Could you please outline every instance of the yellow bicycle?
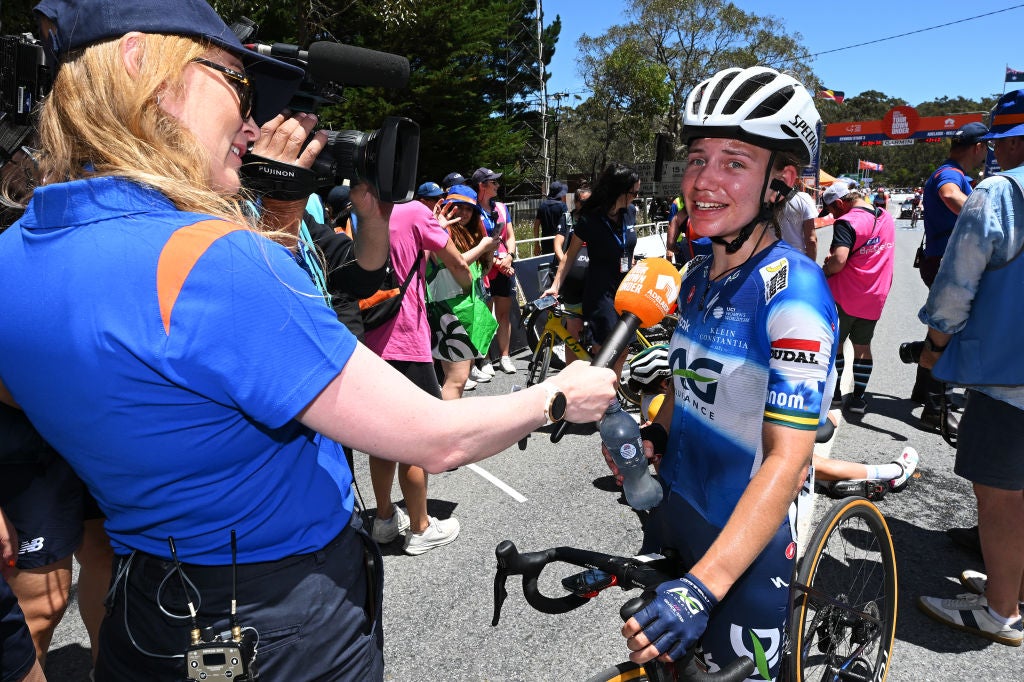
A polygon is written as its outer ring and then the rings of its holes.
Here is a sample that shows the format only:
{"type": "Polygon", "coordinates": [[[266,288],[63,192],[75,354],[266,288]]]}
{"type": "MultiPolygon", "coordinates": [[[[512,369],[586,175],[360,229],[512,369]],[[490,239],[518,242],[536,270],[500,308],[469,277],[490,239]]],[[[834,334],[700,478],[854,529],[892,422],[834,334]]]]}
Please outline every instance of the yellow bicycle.
{"type": "MultiPolygon", "coordinates": [[[[564,353],[570,351],[579,359],[590,361],[591,356],[582,342],[569,333],[562,323],[564,319],[579,319],[581,316],[563,307],[554,296],[546,296],[531,302],[523,307],[521,320],[526,329],[528,342],[533,351],[528,369],[527,387],[543,382],[551,369],[559,369],[564,366],[564,353]]],[[[667,343],[674,328],[674,318],[667,318],[660,325],[635,332],[635,338],[628,348],[627,360],[624,364],[617,386],[617,391],[623,404],[640,405],[640,395],[629,387],[629,357],[657,343],[667,343]]]]}

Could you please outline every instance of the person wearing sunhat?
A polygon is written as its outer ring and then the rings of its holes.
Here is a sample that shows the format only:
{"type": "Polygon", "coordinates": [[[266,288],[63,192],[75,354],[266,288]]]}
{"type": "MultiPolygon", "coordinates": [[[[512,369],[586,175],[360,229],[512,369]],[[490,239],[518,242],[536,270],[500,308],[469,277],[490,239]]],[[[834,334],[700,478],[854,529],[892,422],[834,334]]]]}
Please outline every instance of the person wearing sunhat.
{"type": "MultiPolygon", "coordinates": [[[[468,400],[457,406],[428,396],[364,346],[341,324],[289,247],[296,235],[272,232],[252,217],[239,175],[242,154],[261,139],[261,123],[308,134],[316,117],[279,115],[302,80],[302,70],[247,50],[205,1],[44,0],[35,10],[46,18],[42,39],[58,60],[53,88],[39,110],[39,181],[20,219],[0,235],[0,401],[21,408],[45,440],[66,459],[97,500],[117,557],[94,675],[97,682],[132,679],[173,682],[187,676],[185,654],[196,639],[241,628],[239,666],[257,660],[263,679],[357,681],[383,679],[381,555],[354,511],[352,475],[338,444],[436,473],[500,452],[553,417],[581,422],[599,419],[614,394],[612,371],[572,367],[542,384],[511,395],[468,400]],[[417,415],[395,429],[393,414],[417,415]]],[[[362,182],[350,190],[365,234],[387,234],[390,209],[362,182]]],[[[306,197],[276,209],[275,229],[299,224],[306,197]]],[[[309,168],[327,136],[318,134],[295,160],[309,168]]]]}
{"type": "Polygon", "coordinates": [[[1021,610],[1024,606],[1024,452],[1024,359],[1019,348],[1024,337],[1024,256],[1024,89],[1002,95],[991,115],[991,129],[979,139],[991,145],[1002,172],[981,181],[963,205],[942,262],[919,317],[929,327],[920,360],[940,380],[968,387],[968,398],[959,424],[954,472],[972,483],[978,506],[978,529],[986,574],[969,569],[959,578],[967,592],[954,598],[920,597],[918,605],[927,615],[944,624],[1009,646],[1021,646],[1024,636],[1021,610]]]}

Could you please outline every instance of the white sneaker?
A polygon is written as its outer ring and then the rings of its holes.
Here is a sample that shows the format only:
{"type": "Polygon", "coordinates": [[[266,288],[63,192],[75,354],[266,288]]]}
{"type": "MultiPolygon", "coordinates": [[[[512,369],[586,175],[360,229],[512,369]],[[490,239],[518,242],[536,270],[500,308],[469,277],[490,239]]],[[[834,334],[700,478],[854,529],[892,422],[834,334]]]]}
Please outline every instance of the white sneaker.
{"type": "Polygon", "coordinates": [[[493,377],[495,374],[495,370],[492,363],[486,362],[480,369],[483,373],[489,376],[493,377]]]}
{"type": "Polygon", "coordinates": [[[466,380],[466,382],[463,388],[464,391],[474,390],[479,383],[471,378],[466,380]]]}
{"type": "Polygon", "coordinates": [[[478,368],[474,366],[471,371],[470,378],[478,383],[488,383],[491,379],[491,375],[487,374],[478,368]]]}
{"type": "Polygon", "coordinates": [[[417,555],[422,554],[434,548],[451,543],[458,537],[460,530],[460,524],[455,517],[443,520],[439,520],[434,517],[428,517],[428,527],[422,534],[409,533],[405,539],[404,551],[410,555],[417,555]]]}
{"type": "Polygon", "coordinates": [[[944,599],[932,597],[919,597],[918,606],[928,616],[951,627],[977,635],[1008,646],[1020,646],[1024,640],[1024,622],[1019,617],[1013,623],[1006,625],[993,619],[988,611],[986,598],[982,595],[962,594],[953,599],[944,599]]]}
{"type": "Polygon", "coordinates": [[[502,356],[500,359],[500,366],[503,371],[510,374],[514,374],[517,373],[517,369],[510,356],[502,356]]]}
{"type": "Polygon", "coordinates": [[[919,462],[919,456],[915,449],[911,447],[905,447],[899,458],[892,462],[901,466],[902,471],[901,475],[896,478],[889,481],[889,487],[894,492],[899,492],[905,488],[909,480],[915,472],[919,462]]]}
{"type": "Polygon", "coordinates": [[[386,544],[391,542],[397,538],[399,534],[408,531],[410,527],[410,521],[408,515],[401,508],[392,503],[393,512],[391,518],[385,520],[378,518],[374,519],[371,535],[374,540],[379,544],[386,544]]]}

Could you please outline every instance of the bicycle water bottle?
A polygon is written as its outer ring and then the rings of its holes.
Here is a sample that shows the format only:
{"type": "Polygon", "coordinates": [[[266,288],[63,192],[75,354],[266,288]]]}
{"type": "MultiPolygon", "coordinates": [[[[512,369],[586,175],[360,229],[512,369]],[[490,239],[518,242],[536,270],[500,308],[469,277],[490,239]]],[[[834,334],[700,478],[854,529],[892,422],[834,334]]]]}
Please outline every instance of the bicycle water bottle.
{"type": "Polygon", "coordinates": [[[628,504],[633,508],[639,510],[648,510],[658,505],[662,499],[663,493],[662,487],[648,471],[648,461],[645,456],[638,423],[615,400],[609,407],[599,425],[602,442],[608,450],[619,471],[623,478],[623,489],[628,504]]]}

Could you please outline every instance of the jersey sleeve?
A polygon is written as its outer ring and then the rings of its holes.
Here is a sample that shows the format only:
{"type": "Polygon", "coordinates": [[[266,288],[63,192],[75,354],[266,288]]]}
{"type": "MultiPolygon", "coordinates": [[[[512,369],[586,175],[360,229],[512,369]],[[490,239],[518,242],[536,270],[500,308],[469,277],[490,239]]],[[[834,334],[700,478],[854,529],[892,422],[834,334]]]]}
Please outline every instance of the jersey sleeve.
{"type": "Polygon", "coordinates": [[[297,415],[341,371],[354,350],[357,341],[325,303],[307,274],[297,265],[287,249],[244,229],[219,237],[198,258],[175,294],[166,327],[162,351],[169,380],[183,384],[209,400],[235,406],[250,418],[271,428],[279,428],[297,415]]]}
{"type": "Polygon", "coordinates": [[[803,430],[817,429],[828,374],[834,362],[838,325],[836,309],[822,272],[811,264],[789,259],[782,259],[759,269],[764,282],[767,307],[766,325],[770,350],[768,386],[764,412],[765,422],[803,430]]]}

